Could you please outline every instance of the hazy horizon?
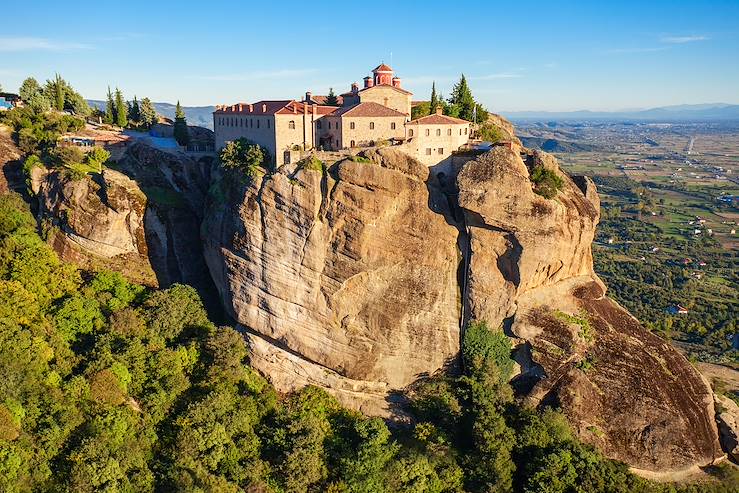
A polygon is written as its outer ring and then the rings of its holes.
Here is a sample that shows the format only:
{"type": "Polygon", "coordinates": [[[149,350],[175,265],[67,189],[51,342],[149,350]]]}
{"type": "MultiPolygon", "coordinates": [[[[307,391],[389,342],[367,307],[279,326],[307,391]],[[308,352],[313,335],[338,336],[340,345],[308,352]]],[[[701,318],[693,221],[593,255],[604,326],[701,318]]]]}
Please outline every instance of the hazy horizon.
{"type": "Polygon", "coordinates": [[[308,10],[299,3],[285,2],[251,5],[213,3],[206,11],[193,1],[174,4],[128,1],[125,7],[80,1],[73,13],[66,5],[34,1],[11,4],[4,9],[9,19],[34,19],[32,32],[23,23],[6,24],[0,39],[0,52],[4,59],[0,81],[5,90],[15,91],[27,75],[43,81],[58,72],[88,99],[104,99],[108,85],[120,87],[126,96],[199,106],[272,99],[299,98],[306,90],[320,95],[332,87],[341,94],[382,61],[391,64],[416,99],[427,99],[433,81],[445,96],[462,72],[466,75],[476,98],[494,112],[618,111],[714,101],[739,105],[739,34],[734,27],[739,16],[738,2],[712,1],[700,5],[665,2],[623,2],[611,6],[572,1],[564,5],[530,1],[523,10],[504,10],[474,1],[458,7],[435,1],[423,5],[377,2],[375,22],[365,19],[360,5],[321,1],[308,10]]]}

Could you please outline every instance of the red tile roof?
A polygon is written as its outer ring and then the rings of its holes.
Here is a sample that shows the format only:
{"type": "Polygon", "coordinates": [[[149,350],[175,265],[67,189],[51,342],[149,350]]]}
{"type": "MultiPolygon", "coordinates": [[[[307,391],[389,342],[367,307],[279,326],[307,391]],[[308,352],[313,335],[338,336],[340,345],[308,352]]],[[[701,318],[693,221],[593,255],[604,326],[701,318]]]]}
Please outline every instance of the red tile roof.
{"type": "Polygon", "coordinates": [[[418,118],[407,123],[407,124],[434,125],[448,125],[452,124],[456,125],[460,125],[464,124],[469,125],[471,122],[461,119],[444,115],[433,114],[418,118]]]}
{"type": "Polygon", "coordinates": [[[387,65],[383,63],[379,65],[379,66],[372,70],[373,73],[382,71],[383,72],[392,72],[393,70],[392,68],[387,65]]]}
{"type": "Polygon", "coordinates": [[[317,114],[325,115],[336,110],[336,107],[305,104],[294,100],[264,100],[253,103],[239,103],[234,105],[221,107],[214,112],[216,114],[236,114],[259,115],[292,114],[302,114],[306,105],[308,113],[312,113],[314,105],[317,114]]]}
{"type": "Polygon", "coordinates": [[[406,114],[392,109],[375,102],[364,102],[353,106],[340,108],[333,112],[330,116],[372,117],[406,117],[406,114]]]}
{"type": "MultiPolygon", "coordinates": [[[[328,97],[327,95],[311,95],[311,100],[317,104],[322,105],[326,105],[326,101],[328,97]]],[[[338,105],[341,106],[343,103],[343,97],[339,95],[340,96],[337,96],[338,101],[338,105]]]]}

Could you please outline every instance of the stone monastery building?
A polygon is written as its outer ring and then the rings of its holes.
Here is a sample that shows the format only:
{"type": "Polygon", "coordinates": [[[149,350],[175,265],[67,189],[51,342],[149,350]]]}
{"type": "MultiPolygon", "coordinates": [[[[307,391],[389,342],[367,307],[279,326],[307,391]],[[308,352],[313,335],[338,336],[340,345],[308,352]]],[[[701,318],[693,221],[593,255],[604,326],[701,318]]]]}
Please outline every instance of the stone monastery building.
{"type": "Polygon", "coordinates": [[[243,137],[266,148],[278,166],[289,163],[300,156],[300,152],[313,150],[336,151],[353,150],[385,143],[392,144],[430,167],[450,158],[452,153],[468,142],[471,131],[469,122],[437,113],[410,121],[412,93],[401,87],[401,81],[389,66],[381,64],[372,71],[372,75],[364,78],[363,89],[353,82],[350,91],[338,96],[340,106],[326,106],[326,96],[314,96],[308,91],[303,100],[268,100],[217,107],[214,116],[216,148],[220,149],[228,142],[243,137]]]}

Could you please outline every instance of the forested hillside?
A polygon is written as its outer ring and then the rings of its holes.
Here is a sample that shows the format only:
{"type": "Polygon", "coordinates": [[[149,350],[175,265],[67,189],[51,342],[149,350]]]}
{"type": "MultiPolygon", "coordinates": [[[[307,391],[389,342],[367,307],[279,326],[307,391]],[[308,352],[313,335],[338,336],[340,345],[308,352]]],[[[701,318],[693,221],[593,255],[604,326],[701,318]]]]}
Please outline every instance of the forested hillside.
{"type": "MultiPolygon", "coordinates": [[[[157,292],[137,286],[110,272],[82,272],[73,265],[62,263],[37,233],[36,222],[18,195],[0,195],[0,375],[0,490],[10,492],[33,491],[213,491],[452,492],[471,491],[582,492],[677,491],[674,487],[652,485],[630,474],[624,465],[608,460],[574,440],[562,415],[553,410],[535,411],[517,406],[507,381],[512,368],[508,338],[477,323],[466,332],[463,354],[464,376],[432,378],[418,386],[410,395],[415,423],[390,430],[382,420],[344,409],[323,391],[310,386],[293,395],[278,395],[264,379],[249,368],[244,340],[235,329],[212,325],[194,289],[179,284],[157,292]]],[[[736,491],[736,483],[726,476],[721,485],[689,486],[678,491],[736,491]]]]}

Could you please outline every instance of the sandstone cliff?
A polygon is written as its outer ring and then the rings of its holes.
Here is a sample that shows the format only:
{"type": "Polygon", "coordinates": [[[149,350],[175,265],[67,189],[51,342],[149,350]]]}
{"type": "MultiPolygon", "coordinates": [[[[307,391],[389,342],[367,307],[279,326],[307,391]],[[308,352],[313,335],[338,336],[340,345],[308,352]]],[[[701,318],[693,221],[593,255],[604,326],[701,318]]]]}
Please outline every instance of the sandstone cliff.
{"type": "Polygon", "coordinates": [[[343,402],[376,415],[389,413],[388,392],[402,388],[421,376],[436,371],[455,358],[459,348],[459,310],[457,228],[448,222],[448,205],[426,167],[391,150],[367,154],[371,162],[339,161],[327,173],[287,167],[243,184],[233,174],[222,176],[217,194],[220,200],[212,205],[203,227],[207,262],[229,313],[247,329],[252,351],[252,364],[267,374],[279,390],[289,390],[311,383],[329,387],[343,402]]]}
{"type": "Polygon", "coordinates": [[[551,156],[513,146],[499,146],[484,155],[455,165],[456,181],[446,168],[443,187],[429,170],[390,149],[366,153],[371,162],[339,161],[325,173],[288,166],[250,181],[229,173],[220,178],[203,227],[206,259],[227,310],[244,327],[252,352],[252,364],[265,373],[280,390],[290,390],[310,383],[324,386],[348,405],[372,414],[389,415],[398,409],[392,393],[454,362],[459,348],[461,322],[482,318],[514,339],[520,370],[513,382],[520,395],[533,405],[552,404],[562,407],[580,438],[637,468],[654,471],[676,471],[710,463],[720,456],[710,390],[687,360],[604,295],[606,289],[593,271],[591,245],[599,216],[599,198],[589,178],[568,178],[551,156]],[[528,174],[538,165],[560,175],[565,186],[552,200],[535,194],[528,174]]]}
{"type": "Polygon", "coordinates": [[[493,326],[499,326],[516,340],[521,373],[512,382],[531,404],[548,403],[561,407],[582,440],[592,443],[607,454],[638,468],[655,471],[677,471],[699,464],[708,464],[722,455],[718,444],[711,391],[691,364],[667,343],[645,329],[629,313],[605,296],[605,287],[592,270],[591,246],[599,214],[599,203],[594,184],[587,178],[571,179],[559,170],[555,159],[547,154],[500,147],[464,165],[458,176],[459,204],[463,209],[470,242],[466,292],[470,319],[485,319],[493,326]],[[565,186],[552,201],[533,193],[528,170],[541,165],[561,175],[565,186]]]}
{"type": "Polygon", "coordinates": [[[75,262],[88,268],[111,268],[124,271],[129,278],[145,284],[156,285],[156,278],[149,262],[144,223],[144,216],[146,208],[146,198],[135,182],[119,172],[106,169],[99,175],[74,179],[61,170],[50,171],[34,168],[32,178],[32,186],[38,200],[38,214],[49,241],[63,259],[75,262]]]}
{"type": "Polygon", "coordinates": [[[203,256],[199,230],[203,215],[203,208],[209,185],[212,159],[194,160],[183,154],[166,153],[141,143],[135,143],[127,148],[116,164],[117,171],[108,168],[99,175],[90,175],[74,180],[63,171],[48,171],[42,168],[33,168],[30,183],[38,202],[38,216],[43,228],[47,230],[49,241],[62,258],[92,269],[108,268],[120,272],[130,279],[147,285],[165,287],[177,282],[189,284],[197,288],[211,309],[219,304],[203,256]]]}

